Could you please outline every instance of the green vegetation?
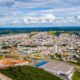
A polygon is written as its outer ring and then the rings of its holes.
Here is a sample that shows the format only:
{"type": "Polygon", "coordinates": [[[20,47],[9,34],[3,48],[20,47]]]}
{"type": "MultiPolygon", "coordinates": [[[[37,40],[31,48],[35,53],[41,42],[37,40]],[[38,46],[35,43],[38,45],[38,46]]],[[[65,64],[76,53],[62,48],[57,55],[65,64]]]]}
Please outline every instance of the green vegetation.
{"type": "Polygon", "coordinates": [[[49,35],[53,35],[56,34],[56,31],[49,31],[48,33],[49,35]]]}
{"type": "Polygon", "coordinates": [[[18,66],[16,67],[10,67],[6,69],[2,70],[0,70],[1,73],[11,78],[13,79],[11,80],[62,80],[56,76],[51,74],[47,72],[42,69],[37,68],[28,66],[18,66]]]}
{"type": "Polygon", "coordinates": [[[80,66],[80,62],[71,62],[71,61],[68,63],[74,64],[80,66]]]}
{"type": "Polygon", "coordinates": [[[73,77],[72,75],[72,80],[80,80],[80,72],[79,71],[75,71],[73,77]]]}
{"type": "Polygon", "coordinates": [[[2,57],[4,56],[0,55],[0,59],[4,58],[2,57]]]}
{"type": "MultiPolygon", "coordinates": [[[[48,31],[48,34],[51,35],[57,35],[57,36],[61,34],[62,33],[64,33],[64,31],[48,31]]],[[[65,31],[65,33],[66,33],[66,32],[65,31]]]]}
{"type": "Polygon", "coordinates": [[[61,59],[61,54],[56,53],[55,56],[60,59],[61,59]]]}

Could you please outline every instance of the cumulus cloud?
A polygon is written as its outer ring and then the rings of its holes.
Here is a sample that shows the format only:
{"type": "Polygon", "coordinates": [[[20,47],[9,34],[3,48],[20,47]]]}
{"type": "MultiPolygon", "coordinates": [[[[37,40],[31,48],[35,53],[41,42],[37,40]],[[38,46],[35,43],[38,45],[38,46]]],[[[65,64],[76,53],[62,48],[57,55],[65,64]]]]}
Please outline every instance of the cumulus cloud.
{"type": "Polygon", "coordinates": [[[0,0],[0,25],[9,25],[11,24],[16,26],[17,25],[21,25],[22,23],[23,27],[26,23],[26,25],[29,24],[40,24],[42,23],[54,25],[54,24],[57,25],[65,24],[70,25],[68,24],[73,24],[77,25],[76,24],[80,25],[80,0],[0,0]]]}
{"type": "Polygon", "coordinates": [[[46,14],[48,15],[35,17],[32,16],[28,17],[30,16],[24,18],[24,22],[27,23],[53,23],[56,19],[56,17],[51,14],[46,14]]]}
{"type": "Polygon", "coordinates": [[[75,17],[78,18],[76,19],[80,20],[80,15],[75,17]]]}

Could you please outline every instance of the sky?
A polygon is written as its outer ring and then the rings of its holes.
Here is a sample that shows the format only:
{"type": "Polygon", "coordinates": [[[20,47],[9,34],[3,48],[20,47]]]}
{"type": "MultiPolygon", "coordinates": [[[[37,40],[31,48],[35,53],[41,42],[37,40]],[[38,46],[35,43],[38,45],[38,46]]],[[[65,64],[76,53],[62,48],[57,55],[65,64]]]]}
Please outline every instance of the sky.
{"type": "Polygon", "coordinates": [[[18,27],[30,27],[28,26],[32,27],[32,26],[36,27],[40,26],[38,27],[43,26],[43,27],[48,26],[55,26],[53,27],[58,26],[80,26],[80,0],[0,0],[0,27],[12,27],[10,26],[15,27],[13,26],[18,27]]]}

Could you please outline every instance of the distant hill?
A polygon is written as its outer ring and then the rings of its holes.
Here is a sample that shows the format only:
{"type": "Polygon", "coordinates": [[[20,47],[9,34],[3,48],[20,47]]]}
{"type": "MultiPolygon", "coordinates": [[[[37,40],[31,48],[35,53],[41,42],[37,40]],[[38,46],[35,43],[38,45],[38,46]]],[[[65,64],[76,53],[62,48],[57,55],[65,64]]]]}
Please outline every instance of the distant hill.
{"type": "Polygon", "coordinates": [[[16,28],[11,27],[7,28],[0,28],[0,35],[11,34],[24,33],[32,32],[39,31],[37,32],[42,31],[40,32],[47,31],[60,31],[58,32],[63,31],[67,31],[71,32],[72,31],[76,31],[80,32],[80,26],[78,27],[74,26],[76,27],[26,27],[22,28],[14,27],[16,28]]]}
{"type": "Polygon", "coordinates": [[[18,66],[16,67],[10,67],[6,69],[2,70],[0,70],[1,73],[11,78],[13,79],[11,80],[62,80],[56,76],[51,74],[47,72],[42,69],[37,68],[28,66],[18,66]]]}

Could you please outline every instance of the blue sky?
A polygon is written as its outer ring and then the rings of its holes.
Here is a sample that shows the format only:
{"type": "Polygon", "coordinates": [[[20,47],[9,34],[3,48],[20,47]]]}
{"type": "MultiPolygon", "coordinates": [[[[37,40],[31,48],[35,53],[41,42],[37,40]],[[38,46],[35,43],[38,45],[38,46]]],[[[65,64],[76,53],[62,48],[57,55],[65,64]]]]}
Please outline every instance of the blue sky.
{"type": "Polygon", "coordinates": [[[20,26],[24,27],[25,25],[26,27],[28,26],[32,27],[30,26],[36,26],[34,27],[41,26],[45,26],[43,27],[48,26],[80,26],[80,0],[0,0],[0,26],[6,26],[4,27],[9,26],[7,27],[12,26],[18,27],[20,26]]]}

